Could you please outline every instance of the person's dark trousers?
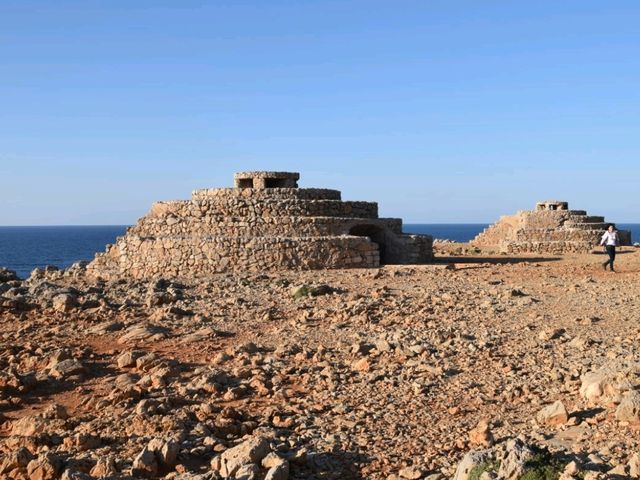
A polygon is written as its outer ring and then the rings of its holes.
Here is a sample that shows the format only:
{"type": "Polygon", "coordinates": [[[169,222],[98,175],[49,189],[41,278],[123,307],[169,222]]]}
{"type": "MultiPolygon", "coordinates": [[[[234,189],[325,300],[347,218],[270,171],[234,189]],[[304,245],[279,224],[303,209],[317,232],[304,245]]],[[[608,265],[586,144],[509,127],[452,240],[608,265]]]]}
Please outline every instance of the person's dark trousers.
{"type": "Polygon", "coordinates": [[[606,270],[606,268],[607,264],[608,266],[609,264],[611,271],[614,271],[614,264],[616,253],[616,247],[613,245],[607,245],[605,248],[609,258],[603,265],[606,270]]]}

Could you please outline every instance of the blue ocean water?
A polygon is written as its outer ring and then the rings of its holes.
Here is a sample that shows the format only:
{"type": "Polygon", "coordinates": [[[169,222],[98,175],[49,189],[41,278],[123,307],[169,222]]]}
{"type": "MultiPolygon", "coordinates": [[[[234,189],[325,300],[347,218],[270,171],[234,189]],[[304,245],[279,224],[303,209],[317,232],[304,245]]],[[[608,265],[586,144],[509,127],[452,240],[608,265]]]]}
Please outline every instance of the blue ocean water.
{"type": "Polygon", "coordinates": [[[431,235],[435,238],[452,240],[458,242],[467,242],[471,240],[486,227],[490,224],[477,224],[403,224],[403,232],[414,234],[426,234],[431,235]]]}
{"type": "Polygon", "coordinates": [[[54,265],[61,268],[65,268],[80,260],[92,260],[97,252],[104,251],[107,244],[114,242],[117,237],[125,233],[127,226],[35,226],[33,227],[0,227],[0,265],[16,271],[21,278],[28,277],[33,268],[54,265]]]}
{"type": "MultiPolygon", "coordinates": [[[[50,265],[65,268],[80,260],[92,260],[97,252],[103,252],[107,244],[115,242],[116,238],[126,232],[127,226],[41,226],[36,227],[0,227],[0,265],[16,271],[21,278],[27,277],[34,268],[50,265]]],[[[405,233],[430,234],[435,238],[466,242],[471,240],[488,225],[484,224],[404,224],[405,233]]],[[[640,224],[618,224],[618,228],[631,230],[633,241],[640,241],[640,224]]]]}

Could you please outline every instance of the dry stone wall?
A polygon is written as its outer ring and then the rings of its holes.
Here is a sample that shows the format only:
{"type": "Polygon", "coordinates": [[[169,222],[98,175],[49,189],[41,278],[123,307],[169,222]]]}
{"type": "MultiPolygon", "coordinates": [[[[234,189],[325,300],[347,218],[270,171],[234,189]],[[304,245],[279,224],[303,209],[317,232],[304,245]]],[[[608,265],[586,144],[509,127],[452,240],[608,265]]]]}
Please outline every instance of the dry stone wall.
{"type": "MultiPolygon", "coordinates": [[[[124,275],[140,278],[159,276],[188,277],[201,277],[225,271],[265,271],[277,269],[308,269],[374,267],[384,263],[420,263],[433,260],[432,237],[420,235],[403,235],[401,219],[378,218],[377,203],[342,201],[339,190],[287,188],[253,188],[245,187],[195,190],[190,201],[156,202],[146,216],[142,218],[102,254],[98,254],[88,267],[89,273],[105,278],[124,275]]],[[[267,185],[282,181],[288,185],[297,184],[297,174],[285,172],[244,172],[235,176],[235,184],[267,185]]]]}
{"type": "MultiPolygon", "coordinates": [[[[603,216],[589,216],[585,210],[569,210],[567,202],[551,201],[537,203],[537,209],[530,211],[521,211],[513,215],[501,217],[498,222],[481,232],[472,242],[475,246],[499,248],[501,252],[514,254],[525,253],[546,253],[555,254],[588,252],[598,245],[602,235],[608,226],[603,216]]],[[[629,231],[620,231],[621,244],[626,245],[631,245],[631,236],[629,231]]]]}

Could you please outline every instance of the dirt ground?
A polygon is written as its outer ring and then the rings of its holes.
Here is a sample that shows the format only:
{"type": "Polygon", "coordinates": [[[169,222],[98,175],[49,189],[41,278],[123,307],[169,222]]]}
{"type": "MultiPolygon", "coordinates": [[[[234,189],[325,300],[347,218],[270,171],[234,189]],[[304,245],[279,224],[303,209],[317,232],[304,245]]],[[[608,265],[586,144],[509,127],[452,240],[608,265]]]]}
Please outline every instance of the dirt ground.
{"type": "Polygon", "coordinates": [[[603,473],[601,478],[628,478],[631,458],[639,451],[640,402],[636,413],[620,414],[621,406],[640,384],[638,362],[640,330],[640,250],[630,247],[620,250],[615,273],[602,271],[603,254],[556,257],[515,257],[478,253],[458,255],[448,246],[434,265],[386,266],[378,269],[226,275],[199,281],[100,282],[77,271],[43,273],[26,281],[8,280],[0,291],[0,478],[125,478],[219,478],[215,458],[254,435],[267,435],[271,450],[290,463],[289,478],[312,479],[452,478],[463,455],[484,443],[471,433],[481,420],[487,424],[482,436],[490,446],[518,436],[541,447],[599,460],[619,476],[603,473]],[[175,442],[176,458],[154,457],[157,465],[146,468],[139,456],[152,439],[175,442]],[[598,396],[585,393],[588,372],[608,372],[598,396]],[[566,409],[568,417],[549,422],[538,412],[559,400],[566,409]],[[20,450],[27,460],[13,459],[20,450]]]}

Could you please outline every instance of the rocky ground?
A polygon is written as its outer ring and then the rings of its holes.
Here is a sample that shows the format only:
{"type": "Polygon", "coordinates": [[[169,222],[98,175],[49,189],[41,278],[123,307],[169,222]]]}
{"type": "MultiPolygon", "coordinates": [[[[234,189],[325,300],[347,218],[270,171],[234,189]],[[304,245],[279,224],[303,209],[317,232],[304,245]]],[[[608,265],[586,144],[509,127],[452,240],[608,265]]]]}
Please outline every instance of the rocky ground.
{"type": "Polygon", "coordinates": [[[227,275],[197,282],[167,280],[106,282],[87,278],[81,265],[65,271],[37,271],[24,282],[0,270],[0,479],[99,478],[254,479],[468,479],[637,478],[640,474],[640,361],[640,251],[629,247],[618,256],[619,273],[603,272],[598,264],[603,256],[588,255],[559,258],[507,258],[449,245],[440,252],[440,264],[360,270],[227,275]]]}

